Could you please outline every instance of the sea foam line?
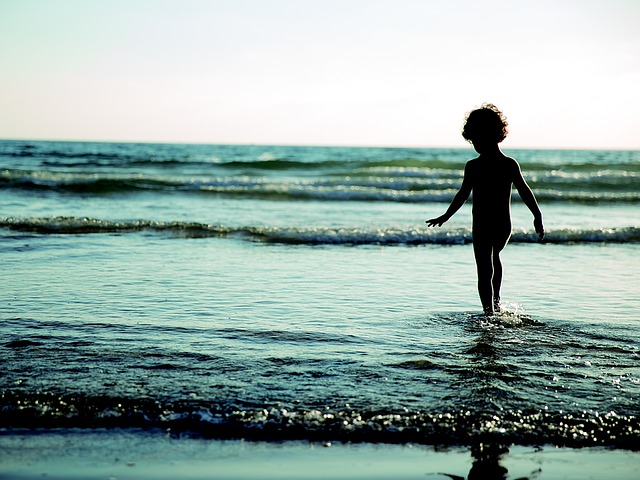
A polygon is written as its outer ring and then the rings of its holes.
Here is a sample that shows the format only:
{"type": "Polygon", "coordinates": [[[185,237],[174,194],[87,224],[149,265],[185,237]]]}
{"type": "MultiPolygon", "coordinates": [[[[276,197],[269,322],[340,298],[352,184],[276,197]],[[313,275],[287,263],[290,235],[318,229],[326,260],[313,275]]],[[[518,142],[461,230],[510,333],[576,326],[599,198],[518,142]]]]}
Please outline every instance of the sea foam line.
{"type": "Polygon", "coordinates": [[[80,393],[62,394],[51,392],[28,393],[17,390],[0,390],[0,422],[10,429],[33,428],[84,428],[89,424],[95,428],[152,428],[165,430],[174,434],[188,433],[197,438],[244,438],[256,440],[332,440],[348,442],[370,442],[468,445],[480,442],[535,444],[545,443],[575,447],[602,446],[637,449],[637,440],[640,429],[638,418],[632,415],[620,415],[612,411],[602,413],[584,410],[552,412],[536,410],[510,410],[493,413],[464,408],[439,411],[396,410],[340,408],[307,409],[296,407],[280,407],[266,403],[252,408],[242,408],[193,400],[172,402],[148,397],[137,399],[109,396],[93,396],[80,393]]]}
{"type": "MultiPolygon", "coordinates": [[[[322,227],[310,228],[288,227],[250,226],[233,227],[195,222],[174,221],[170,222],[144,220],[114,221],[91,218],[65,217],[10,218],[0,218],[0,228],[12,231],[40,234],[71,234],[75,235],[92,234],[118,234],[142,232],[151,232],[187,238],[228,237],[251,241],[281,244],[318,245],[461,245],[472,243],[472,231],[467,228],[449,229],[407,228],[344,228],[322,227]]],[[[549,230],[543,243],[560,244],[616,243],[640,243],[640,227],[629,226],[620,228],[582,229],[569,228],[549,230]]],[[[514,230],[510,243],[538,243],[537,235],[533,231],[523,230],[514,230]]]]}
{"type": "MultiPolygon", "coordinates": [[[[460,181],[445,175],[439,177],[433,173],[425,177],[358,175],[316,179],[287,179],[249,176],[217,177],[155,177],[142,174],[112,175],[93,173],[82,174],[65,172],[1,170],[0,175],[0,189],[13,189],[29,191],[49,190],[63,194],[100,195],[109,195],[142,191],[167,192],[173,194],[178,191],[190,194],[218,195],[240,198],[256,198],[284,200],[365,201],[378,201],[416,203],[436,202],[447,203],[453,199],[460,181]]],[[[640,195],[638,190],[640,178],[622,176],[615,179],[604,176],[575,181],[565,180],[560,182],[537,179],[531,182],[538,199],[549,202],[602,203],[640,203],[640,195]]]]}

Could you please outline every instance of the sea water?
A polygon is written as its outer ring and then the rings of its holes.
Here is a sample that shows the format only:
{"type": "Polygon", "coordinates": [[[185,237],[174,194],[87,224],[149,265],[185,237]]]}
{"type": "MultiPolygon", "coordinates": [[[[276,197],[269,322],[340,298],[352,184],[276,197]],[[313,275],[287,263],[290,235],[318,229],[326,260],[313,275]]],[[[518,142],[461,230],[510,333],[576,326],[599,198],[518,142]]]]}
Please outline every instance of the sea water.
{"type": "Polygon", "coordinates": [[[640,306],[640,151],[505,150],[518,159],[544,213],[547,241],[536,242],[531,215],[514,192],[512,240],[504,252],[503,313],[489,318],[479,314],[468,205],[441,228],[426,228],[425,220],[442,214],[460,185],[465,162],[475,155],[472,149],[417,149],[0,141],[0,427],[7,429],[129,427],[185,433],[198,437],[403,442],[469,445],[482,442],[635,448],[640,434],[639,310],[640,306]]]}

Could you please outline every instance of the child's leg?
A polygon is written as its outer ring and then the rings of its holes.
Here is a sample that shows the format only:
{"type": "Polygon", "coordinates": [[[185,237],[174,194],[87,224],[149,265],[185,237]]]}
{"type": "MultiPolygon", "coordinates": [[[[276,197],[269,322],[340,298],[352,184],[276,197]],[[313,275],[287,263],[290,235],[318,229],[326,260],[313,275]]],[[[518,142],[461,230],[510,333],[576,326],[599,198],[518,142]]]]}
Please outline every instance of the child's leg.
{"type": "Polygon", "coordinates": [[[493,253],[492,257],[493,273],[492,283],[493,291],[493,299],[494,309],[499,311],[501,285],[503,273],[503,268],[500,257],[500,254],[508,242],[511,233],[509,228],[509,232],[505,231],[502,236],[497,238],[493,245],[493,253]]]}
{"type": "Polygon", "coordinates": [[[492,258],[493,272],[492,284],[493,290],[493,305],[495,310],[499,312],[500,298],[500,294],[502,278],[503,270],[499,252],[494,250],[492,258]]]}
{"type": "Polygon", "coordinates": [[[493,298],[493,277],[494,273],[492,256],[492,247],[490,242],[483,241],[474,235],[474,253],[477,267],[478,285],[478,290],[483,308],[485,314],[490,315],[494,313],[493,298]]]}

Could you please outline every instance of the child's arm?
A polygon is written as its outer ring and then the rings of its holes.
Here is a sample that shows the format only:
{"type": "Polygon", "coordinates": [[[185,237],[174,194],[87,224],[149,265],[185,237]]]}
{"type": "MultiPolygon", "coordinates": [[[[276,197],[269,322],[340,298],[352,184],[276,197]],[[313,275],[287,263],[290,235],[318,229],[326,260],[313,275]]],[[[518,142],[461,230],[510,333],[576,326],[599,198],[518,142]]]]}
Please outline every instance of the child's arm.
{"type": "Polygon", "coordinates": [[[523,177],[519,166],[516,163],[516,174],[513,182],[522,200],[534,216],[534,227],[536,232],[539,236],[540,241],[544,238],[544,229],[542,219],[542,214],[536,200],[535,196],[523,177]]]}
{"type": "Polygon", "coordinates": [[[471,193],[472,187],[470,179],[471,175],[469,173],[469,163],[466,164],[463,181],[459,190],[456,194],[446,212],[442,215],[436,218],[428,220],[426,222],[428,226],[440,226],[451,218],[462,206],[466,201],[471,193]]]}

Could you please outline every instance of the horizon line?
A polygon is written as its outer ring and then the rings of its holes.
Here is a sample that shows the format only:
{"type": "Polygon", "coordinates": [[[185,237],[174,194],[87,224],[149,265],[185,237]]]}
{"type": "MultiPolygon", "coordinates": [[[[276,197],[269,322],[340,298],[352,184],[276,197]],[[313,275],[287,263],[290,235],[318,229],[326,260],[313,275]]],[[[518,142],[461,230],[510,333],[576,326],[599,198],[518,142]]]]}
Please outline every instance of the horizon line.
{"type": "MultiPolygon", "coordinates": [[[[187,141],[129,140],[83,139],[41,138],[18,137],[11,138],[0,137],[0,141],[47,142],[74,143],[98,143],[164,145],[241,146],[290,147],[325,148],[369,148],[392,149],[454,149],[463,150],[468,148],[473,151],[472,145],[415,145],[353,144],[337,144],[274,143],[236,142],[187,141]]],[[[504,146],[500,149],[507,150],[564,150],[619,151],[640,151],[640,146],[635,148],[623,147],[601,147],[567,146],[560,147],[550,146],[504,146]]]]}

